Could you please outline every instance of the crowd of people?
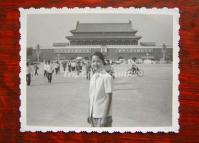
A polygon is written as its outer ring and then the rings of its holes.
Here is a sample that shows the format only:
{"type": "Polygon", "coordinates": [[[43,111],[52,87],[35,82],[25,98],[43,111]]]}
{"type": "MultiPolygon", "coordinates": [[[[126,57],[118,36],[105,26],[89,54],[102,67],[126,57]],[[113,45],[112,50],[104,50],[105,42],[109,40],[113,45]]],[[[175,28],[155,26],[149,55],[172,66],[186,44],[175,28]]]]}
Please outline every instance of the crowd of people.
{"type": "MultiPolygon", "coordinates": [[[[92,64],[91,62],[93,61],[83,59],[79,60],[73,59],[74,60],[54,61],[46,60],[42,63],[38,63],[32,64],[34,63],[27,62],[27,76],[26,81],[27,79],[27,85],[30,85],[31,83],[31,77],[35,76],[35,77],[39,75],[39,71],[43,70],[43,74],[46,78],[48,82],[48,83],[52,83],[53,77],[53,75],[57,75],[61,73],[61,71],[66,72],[72,73],[76,73],[78,76],[84,69],[85,73],[86,79],[89,80],[91,79],[91,75],[95,74],[94,73],[94,71],[91,65],[92,64]]],[[[105,59],[105,63],[104,68],[106,72],[110,74],[113,78],[113,79],[115,78],[114,74],[114,70],[112,64],[114,64],[111,60],[105,59]]],[[[134,72],[137,68],[134,62],[131,67],[134,72]]]]}
{"type": "MultiPolygon", "coordinates": [[[[62,62],[58,61],[52,62],[54,61],[47,60],[40,64],[38,63],[34,63],[27,62],[26,75],[27,85],[29,85],[31,84],[31,80],[34,75],[35,77],[39,75],[39,69],[42,69],[43,69],[43,74],[47,79],[48,83],[51,83],[53,78],[53,75],[57,75],[61,73],[61,67],[62,65],[63,72],[76,72],[78,76],[82,71],[84,66],[85,68],[86,74],[86,78],[89,79],[90,79],[91,66],[90,61],[73,60],[63,61],[62,62]],[[42,64],[43,64],[43,68],[42,68],[42,64]]],[[[41,70],[40,71],[41,73],[41,70]]]]}

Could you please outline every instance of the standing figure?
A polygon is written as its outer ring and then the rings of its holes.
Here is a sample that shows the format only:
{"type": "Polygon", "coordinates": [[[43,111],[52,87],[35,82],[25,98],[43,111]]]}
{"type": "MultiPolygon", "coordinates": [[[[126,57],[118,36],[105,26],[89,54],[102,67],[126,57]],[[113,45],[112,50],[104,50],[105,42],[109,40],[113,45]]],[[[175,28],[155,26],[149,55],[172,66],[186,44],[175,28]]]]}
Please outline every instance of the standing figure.
{"type": "Polygon", "coordinates": [[[69,61],[68,64],[68,71],[71,72],[71,61],[69,61]]]}
{"type": "Polygon", "coordinates": [[[44,70],[44,77],[47,77],[47,61],[44,62],[44,68],[43,66],[44,70]]]}
{"type": "Polygon", "coordinates": [[[58,60],[55,64],[55,72],[57,75],[59,71],[59,67],[58,60]]]}
{"type": "Polygon", "coordinates": [[[54,73],[54,68],[53,64],[49,61],[48,60],[47,68],[47,72],[48,74],[47,75],[48,83],[51,83],[52,79],[53,71],[54,73]]]}
{"type": "Polygon", "coordinates": [[[80,61],[77,61],[76,65],[76,69],[77,75],[79,75],[81,71],[81,68],[80,61]]]}
{"type": "Polygon", "coordinates": [[[58,60],[58,73],[60,73],[60,62],[58,60]]]}
{"type": "Polygon", "coordinates": [[[73,61],[72,60],[71,67],[72,71],[75,71],[76,65],[77,64],[73,61]]]}
{"type": "Polygon", "coordinates": [[[90,76],[91,68],[91,64],[89,60],[86,64],[86,79],[89,80],[90,80],[90,76]]]}
{"type": "Polygon", "coordinates": [[[26,80],[28,87],[31,83],[31,73],[32,71],[31,66],[28,62],[27,62],[26,66],[27,64],[26,71],[26,80]]]}
{"type": "Polygon", "coordinates": [[[66,69],[66,62],[64,62],[62,64],[64,72],[66,69]]]}
{"type": "Polygon", "coordinates": [[[112,84],[112,79],[111,75],[107,73],[104,69],[105,62],[104,59],[103,55],[101,52],[97,52],[92,55],[92,61],[91,65],[94,71],[94,73],[90,80],[89,97],[90,101],[89,108],[89,112],[88,123],[90,123],[92,127],[111,127],[112,125],[112,91],[113,93],[112,84]]]}
{"type": "Polygon", "coordinates": [[[38,74],[38,72],[39,68],[37,64],[35,64],[34,67],[35,72],[34,75],[37,76],[38,74]]]}

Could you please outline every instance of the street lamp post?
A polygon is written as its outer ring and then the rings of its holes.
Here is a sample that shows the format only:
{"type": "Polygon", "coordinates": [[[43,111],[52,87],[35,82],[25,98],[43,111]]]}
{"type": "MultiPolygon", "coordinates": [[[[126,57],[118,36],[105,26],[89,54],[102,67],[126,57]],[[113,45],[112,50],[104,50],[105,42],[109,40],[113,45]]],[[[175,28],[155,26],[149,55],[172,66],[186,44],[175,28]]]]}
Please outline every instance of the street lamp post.
{"type": "Polygon", "coordinates": [[[41,53],[39,43],[36,48],[37,61],[39,64],[40,55],[40,51],[41,53]]]}
{"type": "Polygon", "coordinates": [[[89,49],[90,54],[89,59],[91,61],[92,52],[92,48],[89,49]]]}
{"type": "Polygon", "coordinates": [[[166,48],[167,48],[165,43],[163,43],[162,48],[162,53],[163,55],[162,60],[165,61],[166,59],[166,48]]]}
{"type": "Polygon", "coordinates": [[[101,45],[101,53],[103,53],[106,57],[107,59],[108,57],[108,49],[106,45],[101,45]]]}
{"type": "Polygon", "coordinates": [[[58,52],[57,57],[58,62],[60,59],[60,54],[58,52]]]}
{"type": "Polygon", "coordinates": [[[149,58],[149,53],[146,53],[146,57],[148,61],[149,58]]]}

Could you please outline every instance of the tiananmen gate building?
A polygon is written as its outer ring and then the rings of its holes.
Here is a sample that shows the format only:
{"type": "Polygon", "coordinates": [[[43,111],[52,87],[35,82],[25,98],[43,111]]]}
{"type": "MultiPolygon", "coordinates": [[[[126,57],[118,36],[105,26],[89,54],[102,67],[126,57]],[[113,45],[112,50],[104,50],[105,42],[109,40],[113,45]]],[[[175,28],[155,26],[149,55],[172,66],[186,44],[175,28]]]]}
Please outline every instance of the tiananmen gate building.
{"type": "Polygon", "coordinates": [[[100,51],[104,54],[106,58],[114,61],[120,59],[118,58],[130,59],[134,58],[139,59],[145,59],[160,60],[161,58],[165,58],[168,60],[172,60],[172,47],[169,47],[164,44],[159,46],[157,46],[155,42],[138,42],[143,37],[136,34],[138,31],[132,28],[132,22],[130,21],[126,23],[81,23],[77,21],[75,29],[71,30],[71,36],[66,36],[69,42],[67,43],[52,43],[52,47],[43,49],[40,45],[40,61],[47,59],[54,60],[58,59],[59,60],[68,60],[73,59],[77,57],[84,57],[88,59],[95,51],[100,51]]]}

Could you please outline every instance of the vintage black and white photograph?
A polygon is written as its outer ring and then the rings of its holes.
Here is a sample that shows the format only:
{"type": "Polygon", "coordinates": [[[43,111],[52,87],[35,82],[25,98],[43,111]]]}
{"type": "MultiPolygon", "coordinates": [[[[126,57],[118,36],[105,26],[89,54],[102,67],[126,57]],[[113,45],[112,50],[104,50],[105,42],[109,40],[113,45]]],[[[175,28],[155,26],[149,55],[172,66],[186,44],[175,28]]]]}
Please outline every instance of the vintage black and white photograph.
{"type": "Polygon", "coordinates": [[[61,9],[20,9],[21,37],[20,43],[21,47],[20,53],[21,59],[20,65],[21,69],[20,77],[21,81],[20,90],[21,88],[21,105],[20,109],[21,115],[21,131],[89,131],[117,131],[122,132],[126,131],[133,132],[139,131],[144,132],[170,132],[178,132],[179,128],[178,120],[179,116],[178,109],[179,105],[178,98],[179,94],[178,87],[179,83],[178,78],[179,71],[178,66],[179,61],[178,54],[179,48],[178,44],[179,38],[179,14],[178,9],[136,9],[132,8],[126,9],[122,8],[118,9],[109,8],[103,9],[99,8],[73,9],[69,9],[65,8],[61,9]]]}

